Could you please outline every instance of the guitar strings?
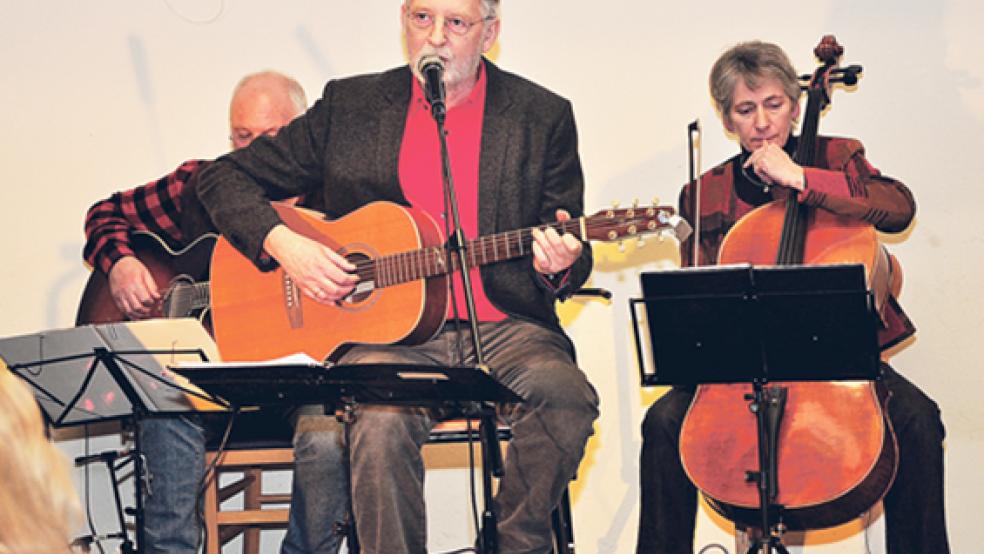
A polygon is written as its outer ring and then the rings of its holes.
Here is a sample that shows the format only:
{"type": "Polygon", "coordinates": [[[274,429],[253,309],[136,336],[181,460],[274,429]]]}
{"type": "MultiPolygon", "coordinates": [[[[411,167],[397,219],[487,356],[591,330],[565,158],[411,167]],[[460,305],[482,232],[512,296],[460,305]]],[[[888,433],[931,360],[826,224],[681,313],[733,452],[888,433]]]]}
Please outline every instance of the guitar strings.
{"type": "MultiPolygon", "coordinates": [[[[443,260],[443,247],[434,246],[416,250],[385,255],[378,258],[355,262],[355,273],[361,281],[374,281],[376,286],[383,287],[448,273],[443,260]]],[[[511,258],[529,253],[533,242],[532,229],[520,229],[478,238],[467,242],[472,267],[487,263],[511,258]],[[482,259],[482,264],[478,260],[480,255],[482,259]]],[[[606,233],[626,226],[626,220],[619,218],[604,218],[599,221],[588,218],[585,226],[592,231],[606,233]]],[[[580,234],[580,219],[555,222],[544,227],[553,227],[560,233],[580,234]]],[[[457,270],[459,263],[457,258],[452,258],[452,272],[457,270]]]]}

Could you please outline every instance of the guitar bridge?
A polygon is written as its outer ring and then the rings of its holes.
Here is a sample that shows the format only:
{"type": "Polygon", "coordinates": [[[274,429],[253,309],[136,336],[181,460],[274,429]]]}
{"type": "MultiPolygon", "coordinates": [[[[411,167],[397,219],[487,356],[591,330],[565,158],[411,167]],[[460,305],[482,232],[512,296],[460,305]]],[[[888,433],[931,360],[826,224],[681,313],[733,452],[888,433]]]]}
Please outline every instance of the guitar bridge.
{"type": "Polygon", "coordinates": [[[303,327],[303,315],[301,303],[301,296],[297,287],[291,278],[286,272],[282,272],[282,288],[284,295],[284,304],[290,326],[295,329],[303,327]]]}

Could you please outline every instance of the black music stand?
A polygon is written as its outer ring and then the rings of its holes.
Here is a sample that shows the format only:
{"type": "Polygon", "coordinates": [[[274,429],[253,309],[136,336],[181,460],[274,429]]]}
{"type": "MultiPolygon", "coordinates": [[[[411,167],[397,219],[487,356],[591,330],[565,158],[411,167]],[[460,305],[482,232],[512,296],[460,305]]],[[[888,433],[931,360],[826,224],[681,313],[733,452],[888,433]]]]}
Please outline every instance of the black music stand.
{"type": "Polygon", "coordinates": [[[708,383],[751,383],[753,387],[749,408],[756,416],[759,470],[747,473],[758,483],[761,538],[756,538],[747,554],[766,548],[785,554],[781,539],[782,507],[774,503],[778,495],[776,441],[785,403],[785,387],[767,387],[770,381],[874,380],[879,377],[878,318],[870,292],[866,288],[864,265],[754,267],[747,265],[715,266],[645,273],[641,275],[643,298],[629,300],[642,385],[692,385],[708,383]],[[650,354],[656,370],[647,371],[636,307],[645,305],[650,354]]]}
{"type": "Polygon", "coordinates": [[[187,362],[171,366],[173,370],[185,376],[200,388],[234,406],[295,405],[319,403],[330,404],[341,402],[435,406],[446,403],[464,404],[472,401],[502,403],[522,402],[522,398],[486,373],[469,366],[435,366],[411,364],[359,364],[327,366],[316,363],[254,363],[238,364],[230,362],[216,364],[187,362]]]}
{"type": "MultiPolygon", "coordinates": [[[[325,404],[327,413],[336,412],[347,430],[356,404],[391,404],[453,408],[469,411],[477,404],[481,407],[479,433],[483,445],[499,442],[493,414],[488,413],[494,404],[523,402],[521,397],[480,369],[468,366],[434,366],[410,364],[359,364],[326,366],[316,363],[286,363],[274,361],[267,363],[185,363],[170,367],[207,392],[228,402],[237,411],[245,406],[325,404]]],[[[491,478],[497,464],[496,453],[482,447],[483,498],[486,513],[493,508],[491,478]]],[[[358,536],[349,528],[349,540],[358,536]]],[[[482,538],[488,544],[488,536],[482,538]]]]}
{"type": "MultiPolygon", "coordinates": [[[[225,410],[220,401],[199,391],[187,388],[167,375],[162,361],[207,360],[204,348],[213,343],[196,319],[167,320],[82,326],[0,339],[0,356],[12,372],[27,382],[35,396],[47,423],[56,428],[119,420],[130,420],[137,426],[142,418],[200,411],[203,405],[196,407],[186,395],[191,395],[205,402],[208,410],[225,410]],[[170,337],[162,342],[150,339],[152,335],[170,337]],[[156,344],[170,348],[147,348],[156,344]]],[[[121,549],[125,554],[143,551],[143,507],[142,488],[143,466],[139,442],[139,433],[135,433],[131,457],[134,468],[136,542],[131,542],[126,532],[114,480],[120,532],[107,537],[122,539],[121,549]]],[[[91,461],[102,458],[90,456],[91,461]]]]}

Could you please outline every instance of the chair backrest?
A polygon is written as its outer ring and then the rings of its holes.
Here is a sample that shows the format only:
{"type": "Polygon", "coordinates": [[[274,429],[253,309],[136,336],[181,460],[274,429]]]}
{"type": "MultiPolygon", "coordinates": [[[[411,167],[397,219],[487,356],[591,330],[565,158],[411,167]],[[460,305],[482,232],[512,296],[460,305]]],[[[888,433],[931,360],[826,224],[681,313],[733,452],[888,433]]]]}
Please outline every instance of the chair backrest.
{"type": "Polygon", "coordinates": [[[215,474],[208,477],[204,498],[205,525],[207,534],[206,554],[219,554],[224,544],[242,534],[243,554],[257,554],[260,550],[260,531],[268,529],[287,529],[291,493],[265,493],[263,483],[266,472],[292,470],[294,460],[292,443],[293,427],[282,409],[269,409],[239,414],[235,417],[229,438],[221,453],[217,451],[228,424],[228,417],[210,417],[206,420],[207,438],[206,465],[215,467],[215,474]],[[223,502],[239,495],[242,500],[242,509],[223,509],[223,502]],[[238,472],[242,476],[234,479],[219,477],[238,472]]]}

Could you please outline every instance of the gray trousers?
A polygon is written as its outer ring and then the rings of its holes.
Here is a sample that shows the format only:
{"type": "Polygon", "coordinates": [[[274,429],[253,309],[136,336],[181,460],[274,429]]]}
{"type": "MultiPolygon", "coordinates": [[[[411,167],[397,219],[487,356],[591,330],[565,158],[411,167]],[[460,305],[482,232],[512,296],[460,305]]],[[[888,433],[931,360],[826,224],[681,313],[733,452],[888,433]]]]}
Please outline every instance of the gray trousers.
{"type": "Polygon", "coordinates": [[[198,514],[198,492],[205,469],[206,432],[197,417],[179,417],[143,418],[139,424],[139,433],[141,452],[146,461],[147,485],[144,491],[144,536],[143,551],[148,554],[196,554],[199,550],[202,527],[198,514]]]}
{"type": "MultiPolygon", "coordinates": [[[[485,359],[495,377],[526,400],[499,413],[513,429],[505,460],[505,472],[495,499],[500,553],[547,553],[551,547],[551,513],[576,471],[598,412],[598,397],[582,371],[575,365],[569,341],[560,333],[529,322],[510,319],[501,322],[480,324],[485,359]]],[[[438,417],[428,409],[398,406],[358,405],[348,431],[351,471],[352,505],[361,548],[368,554],[426,553],[427,538],[423,492],[424,468],[420,451],[438,417]]],[[[396,363],[453,364],[457,332],[447,327],[437,337],[419,346],[358,346],[349,351],[339,363],[396,363]]],[[[466,364],[475,362],[467,325],[461,334],[466,364]]]]}

